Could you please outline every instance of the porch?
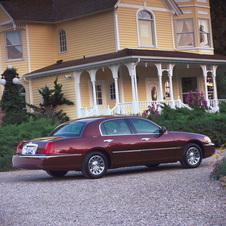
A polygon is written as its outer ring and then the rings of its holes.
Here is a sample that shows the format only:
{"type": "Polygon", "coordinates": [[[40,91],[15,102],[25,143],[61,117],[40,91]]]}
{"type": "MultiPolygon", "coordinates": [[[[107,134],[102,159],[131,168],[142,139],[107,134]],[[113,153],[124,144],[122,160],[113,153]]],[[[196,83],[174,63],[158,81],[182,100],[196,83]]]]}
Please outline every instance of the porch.
{"type": "Polygon", "coordinates": [[[188,92],[196,90],[203,93],[206,101],[211,112],[217,112],[219,101],[217,91],[216,77],[219,66],[226,65],[226,57],[214,55],[189,53],[185,52],[136,49],[124,49],[117,52],[69,61],[57,63],[23,76],[25,79],[29,80],[44,76],[60,74],[65,79],[64,82],[66,89],[68,84],[73,85],[74,92],[70,92],[68,99],[75,99],[76,106],[75,117],[78,118],[97,115],[126,114],[140,114],[152,104],[161,106],[164,103],[173,108],[178,107],[184,107],[189,108],[186,104],[185,99],[188,92]]]}

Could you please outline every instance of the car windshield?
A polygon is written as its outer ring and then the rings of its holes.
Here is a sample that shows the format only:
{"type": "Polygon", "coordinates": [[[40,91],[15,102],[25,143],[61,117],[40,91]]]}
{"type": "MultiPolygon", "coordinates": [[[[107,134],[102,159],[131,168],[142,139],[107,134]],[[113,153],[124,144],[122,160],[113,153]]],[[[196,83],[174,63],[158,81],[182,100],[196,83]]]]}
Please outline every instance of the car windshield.
{"type": "Polygon", "coordinates": [[[80,136],[83,129],[86,123],[84,122],[80,122],[74,121],[76,122],[72,122],[64,124],[59,126],[50,133],[49,136],[80,136]]]}

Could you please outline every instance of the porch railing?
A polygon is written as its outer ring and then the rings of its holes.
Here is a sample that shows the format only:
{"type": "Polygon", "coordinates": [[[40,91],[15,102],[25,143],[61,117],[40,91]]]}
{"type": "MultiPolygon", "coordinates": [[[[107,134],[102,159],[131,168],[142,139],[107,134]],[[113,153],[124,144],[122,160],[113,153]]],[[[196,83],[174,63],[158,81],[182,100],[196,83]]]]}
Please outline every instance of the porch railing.
{"type": "MultiPolygon", "coordinates": [[[[173,108],[177,107],[180,108],[184,107],[189,109],[192,110],[189,106],[185,104],[179,99],[178,100],[174,100],[154,101],[137,101],[139,112],[141,115],[143,111],[148,109],[148,106],[153,104],[155,107],[159,106],[159,110],[161,113],[161,105],[162,107],[164,103],[165,104],[173,108]]],[[[120,103],[116,105],[111,109],[108,107],[105,112],[106,115],[118,115],[116,114],[123,115],[130,115],[134,114],[133,108],[134,106],[134,102],[123,102],[125,103],[120,103]]],[[[88,117],[98,115],[98,107],[93,106],[91,107],[85,107],[81,108],[81,116],[84,117],[88,117]]],[[[220,99],[216,101],[214,100],[209,100],[210,112],[216,112],[218,104],[218,103],[222,102],[226,102],[226,99],[220,99]]]]}

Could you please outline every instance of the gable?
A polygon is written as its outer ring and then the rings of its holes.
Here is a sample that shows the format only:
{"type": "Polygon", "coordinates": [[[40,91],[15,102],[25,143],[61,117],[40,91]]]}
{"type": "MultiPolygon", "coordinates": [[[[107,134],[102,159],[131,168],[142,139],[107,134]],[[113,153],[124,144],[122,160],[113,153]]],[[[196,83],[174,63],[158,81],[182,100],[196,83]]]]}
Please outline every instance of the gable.
{"type": "Polygon", "coordinates": [[[12,18],[6,13],[4,9],[0,6],[0,25],[2,25],[8,22],[12,21],[12,18]]]}

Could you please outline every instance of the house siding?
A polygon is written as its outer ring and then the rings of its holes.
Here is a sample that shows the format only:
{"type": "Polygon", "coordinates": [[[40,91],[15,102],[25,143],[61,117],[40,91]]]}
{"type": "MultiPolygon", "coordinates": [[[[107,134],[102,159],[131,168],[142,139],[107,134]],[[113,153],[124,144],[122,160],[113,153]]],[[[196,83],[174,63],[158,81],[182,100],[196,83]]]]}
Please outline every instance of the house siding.
{"type": "Polygon", "coordinates": [[[56,39],[55,30],[53,25],[35,24],[29,24],[28,29],[30,54],[31,70],[32,71],[36,70],[38,69],[55,63],[57,59],[57,55],[56,53],[57,49],[56,44],[56,39]]]}
{"type": "MultiPolygon", "coordinates": [[[[32,80],[33,91],[32,95],[33,94],[34,105],[39,106],[39,105],[41,101],[41,96],[38,91],[39,89],[44,87],[47,86],[51,89],[55,88],[54,87],[54,82],[57,77],[58,77],[58,83],[61,84],[62,84],[62,94],[63,92],[65,98],[75,103],[75,93],[74,82],[73,78],[71,79],[66,79],[65,76],[67,74],[61,74],[59,75],[53,75],[46,77],[37,78],[32,80]]],[[[76,117],[76,105],[61,105],[63,106],[58,106],[56,110],[58,111],[62,109],[63,109],[64,113],[65,111],[70,118],[71,119],[75,119],[76,117]]]]}
{"type": "MultiPolygon", "coordinates": [[[[119,31],[120,45],[121,49],[128,48],[156,49],[161,50],[173,50],[172,21],[171,13],[167,11],[165,5],[159,1],[155,1],[151,3],[147,1],[147,8],[150,4],[151,7],[158,7],[159,10],[151,10],[154,16],[155,26],[155,32],[156,46],[152,47],[147,47],[139,46],[138,35],[137,18],[137,14],[138,10],[144,10],[144,5],[143,1],[136,1],[136,7],[131,6],[131,8],[127,7],[119,7],[118,11],[119,31]],[[162,11],[159,9],[165,9],[162,11]]],[[[122,1],[122,3],[129,3],[132,1],[122,1]]],[[[149,10],[149,8],[146,9],[149,10]]]]}
{"type": "MultiPolygon", "coordinates": [[[[98,55],[110,52],[114,52],[116,49],[115,45],[114,28],[114,19],[113,10],[108,12],[102,13],[99,14],[77,19],[72,21],[58,24],[56,26],[54,34],[57,36],[57,32],[61,29],[63,29],[66,31],[67,39],[67,48],[68,46],[67,52],[63,53],[58,53],[57,58],[65,60],[69,60],[86,57],[98,55]]],[[[58,52],[58,46],[56,50],[58,52]]]]}

